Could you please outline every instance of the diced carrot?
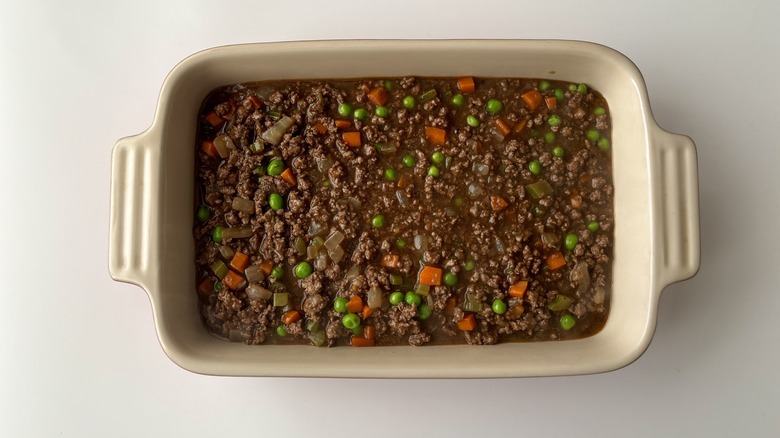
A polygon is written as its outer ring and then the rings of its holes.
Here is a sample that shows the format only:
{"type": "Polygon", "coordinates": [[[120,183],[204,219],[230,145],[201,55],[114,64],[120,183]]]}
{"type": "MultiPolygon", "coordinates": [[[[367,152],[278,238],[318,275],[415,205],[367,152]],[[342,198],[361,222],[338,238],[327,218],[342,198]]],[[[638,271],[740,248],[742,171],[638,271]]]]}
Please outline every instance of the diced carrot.
{"type": "Polygon", "coordinates": [[[537,90],[530,90],[522,95],[521,97],[526,104],[532,111],[537,109],[540,105],[542,101],[542,97],[541,93],[537,90]]]}
{"type": "Polygon", "coordinates": [[[249,97],[249,100],[254,110],[255,109],[260,108],[264,106],[264,103],[258,96],[254,95],[249,97]]]}
{"type": "Polygon", "coordinates": [[[572,193],[570,196],[571,205],[573,209],[579,209],[582,205],[582,197],[580,194],[576,193],[572,193]]]}
{"type": "Polygon", "coordinates": [[[267,276],[272,272],[273,266],[272,262],[269,260],[265,260],[258,264],[259,265],[264,275],[267,276]]]}
{"type": "Polygon", "coordinates": [[[457,322],[457,326],[460,330],[465,331],[470,331],[476,329],[476,319],[474,314],[467,314],[464,318],[457,322]]]}
{"type": "Polygon", "coordinates": [[[514,130],[515,133],[521,133],[526,126],[528,121],[528,119],[523,119],[515,125],[514,130]]]}
{"type": "Polygon", "coordinates": [[[348,146],[353,147],[360,147],[362,143],[361,142],[360,132],[354,131],[350,132],[344,132],[342,135],[343,140],[348,146]]]}
{"type": "Polygon", "coordinates": [[[399,189],[404,189],[408,187],[409,183],[409,177],[405,175],[401,175],[398,180],[398,184],[397,184],[399,189]]]}
{"type": "Polygon", "coordinates": [[[375,344],[375,340],[357,336],[352,336],[351,339],[351,345],[354,347],[365,347],[374,346],[375,344]]]}
{"type": "Polygon", "coordinates": [[[394,269],[398,268],[400,265],[400,257],[397,255],[392,254],[388,254],[384,256],[383,256],[381,264],[382,264],[382,266],[394,269]]]}
{"type": "Polygon", "coordinates": [[[367,339],[375,339],[375,334],[376,330],[374,325],[366,325],[363,330],[363,336],[367,339]]]}
{"type": "Polygon", "coordinates": [[[501,118],[500,118],[496,120],[496,127],[498,131],[501,135],[505,137],[510,134],[511,130],[509,123],[505,120],[501,118]]]}
{"type": "Polygon", "coordinates": [[[234,269],[239,272],[243,272],[247,266],[249,262],[249,256],[239,251],[236,251],[233,258],[230,262],[230,266],[234,269]]]}
{"type": "Polygon", "coordinates": [[[349,129],[351,126],[351,122],[347,120],[337,119],[335,122],[336,128],[339,130],[349,129]]]}
{"type": "Polygon", "coordinates": [[[296,185],[297,183],[296,179],[293,173],[291,168],[287,167],[280,175],[280,177],[285,181],[292,185],[296,185]]]}
{"type": "Polygon", "coordinates": [[[214,278],[206,278],[198,285],[197,292],[199,296],[204,297],[208,296],[212,292],[215,282],[214,278]]]}
{"type": "Polygon", "coordinates": [[[490,195],[490,200],[491,208],[495,211],[500,211],[507,207],[509,205],[508,202],[501,197],[499,196],[492,195],[491,197],[490,195]]]}
{"type": "Polygon", "coordinates": [[[457,85],[459,90],[464,93],[473,93],[475,90],[475,83],[473,77],[463,77],[458,79],[457,85]]]}
{"type": "Polygon", "coordinates": [[[219,153],[215,146],[213,141],[209,140],[202,142],[202,148],[203,152],[212,157],[218,157],[219,153]]]}
{"type": "Polygon", "coordinates": [[[292,309],[284,313],[281,319],[284,324],[287,325],[291,324],[301,319],[300,311],[292,309]]]}
{"type": "Polygon", "coordinates": [[[210,124],[213,128],[219,126],[225,122],[225,121],[214,112],[213,111],[209,113],[208,113],[204,118],[206,122],[210,124]]]}
{"type": "Polygon", "coordinates": [[[446,131],[443,129],[435,127],[425,127],[425,136],[433,145],[442,146],[446,143],[446,131]]]}
{"type": "Polygon", "coordinates": [[[241,285],[245,281],[242,275],[230,269],[226,276],[222,279],[222,283],[230,289],[233,290],[237,290],[241,285]]]}
{"type": "Polygon", "coordinates": [[[509,290],[509,295],[513,297],[519,298],[523,298],[527,289],[528,282],[524,280],[523,281],[519,281],[511,286],[509,290]]]}
{"type": "Polygon", "coordinates": [[[359,296],[355,295],[348,301],[347,306],[347,311],[351,313],[360,313],[363,309],[363,304],[362,300],[359,296]]]}
{"type": "Polygon", "coordinates": [[[550,96],[545,98],[546,105],[549,110],[555,110],[557,106],[557,99],[554,97],[550,96]]]}
{"type": "Polygon", "coordinates": [[[316,123],[313,127],[315,131],[321,135],[327,133],[327,129],[325,125],[321,123],[316,123]]]}
{"type": "Polygon", "coordinates": [[[547,257],[546,262],[550,270],[556,270],[566,265],[566,261],[565,261],[564,257],[560,251],[557,251],[547,257]]]}
{"type": "Polygon", "coordinates": [[[442,269],[431,266],[426,266],[420,271],[419,280],[420,284],[429,285],[440,285],[442,276],[442,269]]]}
{"type": "Polygon", "coordinates": [[[374,309],[368,306],[364,306],[362,312],[362,319],[364,320],[368,318],[374,313],[374,309]]]}
{"type": "Polygon", "coordinates": [[[367,98],[376,105],[381,106],[385,104],[389,96],[388,91],[383,87],[378,87],[369,92],[367,98]]]}

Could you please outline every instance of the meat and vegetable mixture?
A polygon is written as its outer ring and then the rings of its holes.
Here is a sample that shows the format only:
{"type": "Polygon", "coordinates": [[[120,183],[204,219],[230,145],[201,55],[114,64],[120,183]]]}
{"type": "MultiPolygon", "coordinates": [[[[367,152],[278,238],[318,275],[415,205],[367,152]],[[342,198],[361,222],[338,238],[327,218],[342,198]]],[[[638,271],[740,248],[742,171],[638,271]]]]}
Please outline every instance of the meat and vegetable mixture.
{"type": "Polygon", "coordinates": [[[204,100],[198,126],[196,241],[197,290],[202,318],[210,331],[231,341],[258,344],[308,343],[318,346],[470,343],[477,344],[581,338],[598,332],[606,321],[611,270],[613,206],[609,113],[603,97],[583,84],[527,79],[405,77],[397,79],[328,80],[245,83],[216,89],[204,100]]]}

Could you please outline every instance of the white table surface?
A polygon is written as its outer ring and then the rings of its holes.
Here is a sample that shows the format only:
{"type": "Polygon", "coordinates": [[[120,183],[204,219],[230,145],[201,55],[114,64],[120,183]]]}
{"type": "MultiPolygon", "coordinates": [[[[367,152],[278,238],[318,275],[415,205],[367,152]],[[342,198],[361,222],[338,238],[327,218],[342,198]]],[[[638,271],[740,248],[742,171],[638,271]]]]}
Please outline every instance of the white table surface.
{"type": "Polygon", "coordinates": [[[198,1],[70,2],[0,1],[0,381],[0,436],[140,437],[145,436],[223,436],[244,431],[256,436],[405,436],[442,428],[457,436],[564,436],[780,436],[780,270],[779,189],[780,11],[779,2],[642,2],[542,2],[442,1],[267,2],[198,1]],[[346,38],[563,38],[600,42],[625,53],[644,73],[656,118],[665,129],[690,135],[698,145],[701,191],[702,268],[694,279],[668,287],[661,299],[657,332],[649,350],[634,364],[612,373],[576,377],[456,381],[224,378],[195,375],[177,367],[163,354],[154,332],[149,301],[139,288],[111,281],[107,269],[109,158],[115,139],[142,131],[151,123],[159,88],[168,71],[185,56],[211,46],[242,42],[346,38]]]}

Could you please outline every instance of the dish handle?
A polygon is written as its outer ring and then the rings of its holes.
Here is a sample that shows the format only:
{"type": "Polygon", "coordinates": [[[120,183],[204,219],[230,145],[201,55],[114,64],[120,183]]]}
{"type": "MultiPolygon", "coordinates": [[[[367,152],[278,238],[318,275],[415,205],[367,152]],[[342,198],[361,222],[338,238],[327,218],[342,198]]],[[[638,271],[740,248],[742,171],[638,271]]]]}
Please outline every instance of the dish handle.
{"type": "Polygon", "coordinates": [[[654,160],[657,165],[654,174],[656,181],[656,203],[661,207],[655,210],[655,220],[658,225],[655,232],[655,242],[657,250],[657,265],[660,280],[664,286],[694,277],[700,266],[700,231],[697,157],[695,145],[691,138],[683,135],[672,134],[657,127],[654,138],[654,160]]]}
{"type": "Polygon", "coordinates": [[[112,155],[109,238],[109,272],[113,279],[138,285],[147,290],[147,287],[151,266],[156,266],[151,249],[151,243],[157,230],[152,229],[152,215],[157,209],[154,203],[154,194],[159,188],[159,160],[154,157],[159,149],[153,147],[152,135],[148,131],[142,134],[121,139],[115,144],[112,155]]]}

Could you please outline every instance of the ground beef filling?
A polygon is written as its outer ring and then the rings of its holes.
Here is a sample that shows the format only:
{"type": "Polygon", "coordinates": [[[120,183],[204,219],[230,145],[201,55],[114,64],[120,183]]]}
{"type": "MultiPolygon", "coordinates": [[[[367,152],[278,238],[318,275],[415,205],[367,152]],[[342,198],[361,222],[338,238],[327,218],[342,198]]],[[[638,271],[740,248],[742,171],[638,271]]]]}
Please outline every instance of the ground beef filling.
{"type": "Polygon", "coordinates": [[[245,83],[216,89],[205,100],[198,118],[195,242],[199,309],[208,331],[231,341],[252,344],[374,345],[483,344],[511,341],[541,341],[587,337],[603,328],[608,310],[613,240],[613,197],[609,111],[602,95],[582,84],[530,79],[434,78],[405,77],[399,79],[245,83]]]}

